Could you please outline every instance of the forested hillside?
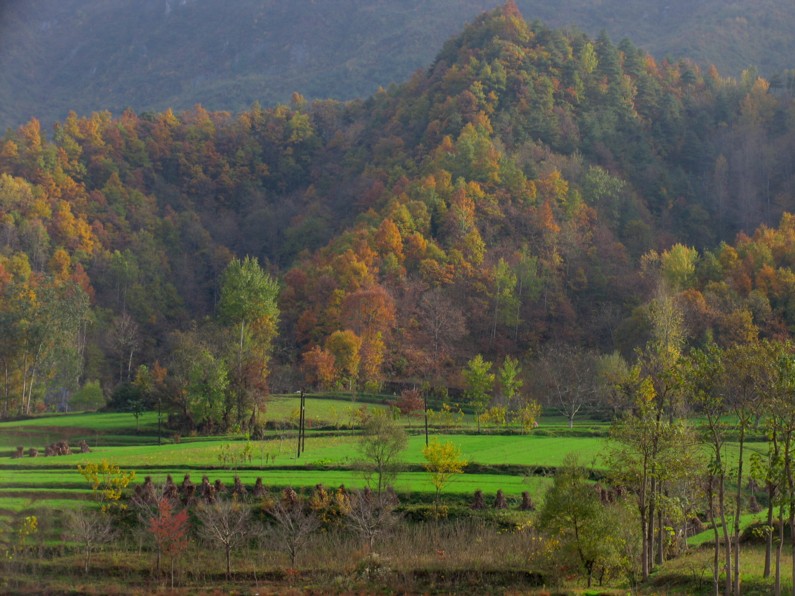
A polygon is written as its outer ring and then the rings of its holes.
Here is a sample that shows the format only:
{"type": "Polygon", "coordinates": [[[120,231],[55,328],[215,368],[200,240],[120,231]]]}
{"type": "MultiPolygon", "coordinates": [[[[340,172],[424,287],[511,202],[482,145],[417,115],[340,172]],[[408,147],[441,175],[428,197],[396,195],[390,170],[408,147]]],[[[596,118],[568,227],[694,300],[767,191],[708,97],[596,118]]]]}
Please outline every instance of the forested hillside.
{"type": "Polygon", "coordinates": [[[241,422],[242,398],[261,399],[269,387],[291,391],[302,385],[377,388],[387,380],[456,388],[463,364],[477,353],[494,362],[510,354],[526,364],[560,345],[628,356],[647,339],[649,304],[663,279],[685,315],[694,345],[710,338],[726,345],[758,336],[786,337],[795,321],[795,233],[792,155],[794,107],[791,98],[753,75],[735,81],[686,61],[657,61],[631,44],[528,24],[511,1],[484,15],[444,45],[432,65],[403,84],[352,103],[309,101],[296,94],[289,104],[267,109],[256,106],[239,114],[205,111],[71,115],[57,125],[50,141],[36,119],[6,134],[0,143],[0,276],[4,414],[66,402],[87,381],[99,382],[107,396],[134,380],[141,391],[152,383],[168,388],[172,408],[195,423],[226,424],[234,407],[241,422]],[[236,276],[260,276],[257,261],[280,283],[278,307],[265,305],[253,316],[227,300],[236,276]],[[218,416],[203,407],[222,398],[232,405],[218,416]]]}
{"type": "MultiPolygon", "coordinates": [[[[106,109],[118,115],[129,106],[139,112],[191,109],[197,102],[212,110],[243,110],[257,101],[267,106],[287,101],[294,90],[310,98],[348,99],[369,96],[380,87],[405,81],[415,69],[427,67],[442,43],[480,13],[498,6],[498,0],[401,0],[336,0],[332,2],[260,0],[240,0],[230,3],[197,0],[7,0],[0,5],[0,130],[17,126],[35,116],[48,127],[74,109],[80,116],[106,109]]],[[[703,0],[699,2],[642,0],[628,3],[617,0],[517,0],[528,21],[539,20],[552,27],[575,27],[595,37],[603,30],[616,42],[626,37],[656,57],[691,58],[704,69],[714,63],[724,75],[739,76],[744,69],[755,67],[768,78],[792,68],[793,42],[790,33],[795,22],[795,7],[787,0],[703,0]]]]}

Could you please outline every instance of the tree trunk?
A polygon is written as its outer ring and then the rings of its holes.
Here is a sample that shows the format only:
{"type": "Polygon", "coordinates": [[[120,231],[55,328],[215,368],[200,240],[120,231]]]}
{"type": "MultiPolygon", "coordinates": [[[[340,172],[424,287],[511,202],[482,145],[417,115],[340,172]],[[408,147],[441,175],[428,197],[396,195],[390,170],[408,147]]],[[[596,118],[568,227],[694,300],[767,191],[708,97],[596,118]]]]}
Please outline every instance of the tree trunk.
{"type": "Polygon", "coordinates": [[[19,405],[21,414],[26,414],[25,408],[26,406],[27,381],[28,373],[27,358],[28,358],[26,353],[23,357],[22,372],[22,392],[20,401],[19,405]]]}
{"type": "Polygon", "coordinates": [[[714,465],[717,472],[718,486],[718,512],[719,512],[725,551],[725,581],[724,594],[729,595],[732,591],[731,562],[731,543],[726,522],[725,507],[725,480],[726,476],[722,460],[722,454],[721,452],[723,441],[722,435],[718,429],[719,418],[714,418],[710,416],[709,421],[715,458],[714,465]]]}
{"type": "Polygon", "coordinates": [[[713,584],[715,596],[720,596],[720,540],[715,513],[714,477],[711,474],[708,485],[708,497],[709,515],[714,537],[713,570],[713,584]]]}
{"type": "Polygon", "coordinates": [[[131,381],[131,372],[132,364],[134,353],[134,348],[131,348],[129,354],[127,365],[127,382],[131,381]]]}
{"type": "Polygon", "coordinates": [[[727,524],[725,512],[725,477],[720,458],[717,460],[720,472],[719,483],[719,494],[718,492],[721,523],[725,549],[725,594],[732,594],[732,568],[731,564],[732,556],[732,546],[727,524]]]}
{"type": "Polygon", "coordinates": [[[226,575],[227,579],[231,579],[231,546],[227,544],[225,549],[226,553],[226,575]]]}
{"type": "Polygon", "coordinates": [[[429,442],[428,414],[427,395],[426,392],[423,392],[424,412],[424,420],[425,440],[425,444],[428,448],[429,442]]]}
{"type": "Polygon", "coordinates": [[[764,578],[769,578],[771,574],[771,566],[774,526],[773,528],[774,510],[773,500],[775,495],[775,487],[770,483],[768,483],[768,505],[767,520],[768,532],[766,538],[765,561],[763,575],[764,578]]]}
{"type": "Polygon", "coordinates": [[[650,561],[648,555],[649,551],[648,546],[648,530],[647,525],[648,491],[648,462],[644,453],[642,480],[638,497],[638,507],[640,516],[642,545],[641,559],[642,577],[644,582],[648,580],[650,572],[650,561]]]}
{"type": "Polygon", "coordinates": [[[242,421],[243,415],[243,408],[244,394],[242,356],[243,355],[244,341],[245,321],[241,321],[241,325],[239,342],[238,365],[238,377],[237,381],[238,385],[237,390],[237,420],[238,424],[242,421]]]}
{"type": "Polygon", "coordinates": [[[741,587],[740,566],[740,520],[742,505],[743,456],[744,448],[745,423],[741,422],[739,442],[739,447],[737,485],[737,490],[735,500],[734,539],[734,595],[739,596],[741,587]]]}
{"type": "Polygon", "coordinates": [[[657,564],[661,567],[664,563],[665,558],[664,547],[665,539],[663,522],[662,509],[658,507],[658,518],[657,522],[658,528],[657,540],[658,544],[657,551],[657,564]]]}
{"type": "Polygon", "coordinates": [[[779,507],[779,514],[778,518],[779,524],[779,540],[776,549],[775,582],[774,580],[774,592],[775,596],[780,596],[781,592],[781,560],[784,541],[784,517],[783,512],[784,508],[783,503],[779,507]]]}
{"type": "Polygon", "coordinates": [[[654,562],[655,515],[656,484],[656,480],[652,477],[651,482],[650,491],[651,498],[649,502],[648,511],[647,536],[647,556],[649,571],[652,570],[654,562]]]}
{"type": "MultiPolygon", "coordinates": [[[[789,519],[790,530],[791,532],[791,537],[795,536],[795,503],[791,500],[790,504],[789,519]]],[[[795,540],[791,538],[791,558],[792,570],[795,572],[795,540]]],[[[792,584],[792,592],[793,596],[795,596],[795,573],[794,572],[792,576],[793,579],[792,584]]]]}
{"type": "Polygon", "coordinates": [[[32,393],[34,385],[35,375],[36,370],[33,368],[31,373],[30,382],[28,386],[28,394],[26,406],[26,414],[30,414],[31,410],[32,398],[32,393]]]}
{"type": "Polygon", "coordinates": [[[647,539],[648,541],[647,526],[646,506],[641,506],[640,509],[641,533],[642,539],[641,565],[642,569],[642,578],[644,582],[648,580],[650,572],[649,565],[647,539]]]}
{"type": "MultiPolygon", "coordinates": [[[[765,565],[763,575],[764,578],[769,578],[771,574],[772,556],[773,545],[774,539],[773,535],[775,529],[773,525],[774,517],[774,501],[776,493],[780,491],[779,485],[775,484],[771,481],[767,481],[768,501],[768,512],[767,519],[768,533],[766,542],[765,565]]],[[[780,440],[778,423],[773,425],[773,430],[771,439],[773,446],[773,455],[774,461],[778,461],[780,455],[779,438],[780,440]]]]}
{"type": "Polygon", "coordinates": [[[241,321],[240,333],[239,342],[239,352],[238,357],[239,363],[239,367],[242,366],[242,356],[244,343],[244,339],[245,321],[241,321]]]}
{"type": "MultiPolygon", "coordinates": [[[[792,429],[789,424],[785,434],[784,447],[784,468],[786,483],[786,489],[790,506],[790,517],[792,514],[793,486],[793,482],[791,466],[791,452],[790,448],[792,433],[792,429]]],[[[780,596],[781,590],[781,562],[784,540],[784,499],[782,498],[779,508],[779,542],[777,546],[776,559],[776,568],[775,587],[774,589],[776,596],[780,596]]],[[[795,543],[795,538],[791,538],[794,545],[795,543]]],[[[792,583],[795,587],[795,576],[792,583]]]]}

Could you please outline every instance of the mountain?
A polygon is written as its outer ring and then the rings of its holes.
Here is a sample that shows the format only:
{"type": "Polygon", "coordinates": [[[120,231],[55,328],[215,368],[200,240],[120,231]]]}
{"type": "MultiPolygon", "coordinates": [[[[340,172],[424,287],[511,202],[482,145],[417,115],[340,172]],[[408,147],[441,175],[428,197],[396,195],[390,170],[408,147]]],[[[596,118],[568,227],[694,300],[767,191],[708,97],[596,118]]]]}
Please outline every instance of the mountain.
{"type": "MultiPolygon", "coordinates": [[[[403,81],[416,69],[427,67],[443,42],[479,13],[497,6],[497,0],[401,0],[350,0],[318,1],[238,0],[229,4],[207,0],[9,0],[0,4],[0,129],[16,126],[35,116],[49,126],[72,110],[82,115],[105,109],[119,115],[128,106],[139,112],[188,109],[198,102],[210,110],[243,110],[258,102],[266,106],[288,101],[294,90],[309,98],[346,99],[369,96],[380,87],[403,81]]],[[[658,58],[687,56],[705,67],[714,63],[722,73],[738,76],[743,69],[755,67],[767,77],[792,67],[793,43],[790,33],[795,22],[795,6],[787,0],[701,0],[697,2],[641,0],[629,3],[616,0],[565,0],[553,3],[540,0],[519,0],[517,4],[529,21],[538,19],[553,27],[576,27],[594,36],[604,30],[615,42],[626,37],[658,58]]]]}
{"type": "MultiPolygon", "coordinates": [[[[270,386],[288,390],[302,373],[313,382],[374,387],[387,380],[456,386],[461,364],[478,353],[493,361],[510,354],[527,361],[550,344],[566,343],[630,355],[647,337],[650,303],[661,279],[678,300],[694,343],[714,340],[725,344],[757,336],[786,337],[795,324],[795,231],[795,175],[789,158],[795,150],[795,108],[791,94],[750,73],[736,81],[687,60],[658,61],[632,44],[526,21],[512,0],[482,15],[442,45],[431,65],[404,82],[357,101],[308,100],[296,94],[288,104],[267,108],[256,105],[236,115],[195,107],[186,111],[69,114],[47,138],[36,119],[6,133],[0,141],[0,325],[5,338],[0,355],[10,369],[46,353],[36,374],[42,397],[87,379],[100,379],[107,390],[130,378],[136,363],[161,364],[184,382],[177,394],[190,394],[184,383],[211,381],[192,373],[231,374],[228,358],[238,357],[239,326],[230,340],[218,309],[222,275],[233,256],[252,256],[280,281],[280,317],[270,386]],[[87,322],[68,338],[71,349],[62,349],[50,334],[67,327],[79,297],[87,322]],[[188,374],[185,353],[218,363],[188,374]]],[[[31,392],[25,371],[5,377],[31,392]]]]}
{"type": "Polygon", "coordinates": [[[493,0],[441,0],[432,4],[416,0],[402,2],[345,0],[331,2],[262,0],[241,0],[229,3],[201,0],[13,0],[0,6],[0,99],[0,126],[18,125],[35,115],[48,123],[64,117],[70,109],[82,114],[106,108],[118,114],[128,106],[140,111],[189,108],[198,102],[210,109],[241,110],[258,101],[265,105],[287,101],[294,90],[311,97],[355,98],[372,94],[379,86],[402,80],[412,71],[428,64],[439,45],[475,14],[493,5],[493,0]]]}

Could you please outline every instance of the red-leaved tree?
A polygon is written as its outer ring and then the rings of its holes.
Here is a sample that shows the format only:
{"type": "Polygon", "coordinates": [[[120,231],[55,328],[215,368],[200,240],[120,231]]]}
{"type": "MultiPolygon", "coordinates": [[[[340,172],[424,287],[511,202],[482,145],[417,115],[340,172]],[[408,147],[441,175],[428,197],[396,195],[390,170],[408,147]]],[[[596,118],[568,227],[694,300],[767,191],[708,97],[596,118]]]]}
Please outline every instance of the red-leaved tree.
{"type": "Polygon", "coordinates": [[[157,557],[157,573],[160,574],[162,557],[168,558],[170,566],[171,587],[174,588],[174,574],[175,560],[187,549],[189,541],[188,533],[189,529],[188,513],[186,509],[176,510],[174,503],[168,498],[158,499],[156,514],[149,521],[149,531],[155,542],[157,557]]]}

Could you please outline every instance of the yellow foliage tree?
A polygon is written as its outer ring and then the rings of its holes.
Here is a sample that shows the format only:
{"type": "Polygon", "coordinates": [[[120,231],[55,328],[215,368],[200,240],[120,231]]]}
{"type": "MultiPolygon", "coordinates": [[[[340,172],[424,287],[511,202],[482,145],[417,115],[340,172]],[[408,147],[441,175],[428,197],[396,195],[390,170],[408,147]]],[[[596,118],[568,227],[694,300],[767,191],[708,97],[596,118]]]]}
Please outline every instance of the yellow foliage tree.
{"type": "MultiPolygon", "coordinates": [[[[104,512],[111,507],[119,502],[125,489],[135,478],[135,471],[122,471],[118,465],[111,464],[104,459],[99,463],[88,463],[83,466],[77,465],[78,471],[90,485],[101,505],[104,512]]],[[[119,507],[125,508],[124,504],[119,507]]]]}
{"type": "Polygon", "coordinates": [[[443,489],[455,475],[463,473],[464,469],[468,462],[462,458],[461,450],[458,446],[451,442],[440,443],[437,439],[433,439],[423,450],[423,455],[426,461],[424,465],[425,469],[431,476],[431,481],[435,488],[435,513],[438,517],[440,494],[443,489]]]}
{"type": "Polygon", "coordinates": [[[531,400],[514,413],[514,417],[521,425],[523,432],[527,433],[528,432],[537,426],[537,421],[541,414],[542,408],[540,404],[534,400],[531,400]]]}

